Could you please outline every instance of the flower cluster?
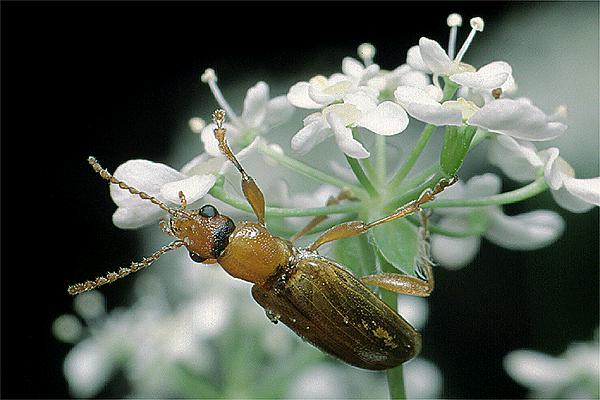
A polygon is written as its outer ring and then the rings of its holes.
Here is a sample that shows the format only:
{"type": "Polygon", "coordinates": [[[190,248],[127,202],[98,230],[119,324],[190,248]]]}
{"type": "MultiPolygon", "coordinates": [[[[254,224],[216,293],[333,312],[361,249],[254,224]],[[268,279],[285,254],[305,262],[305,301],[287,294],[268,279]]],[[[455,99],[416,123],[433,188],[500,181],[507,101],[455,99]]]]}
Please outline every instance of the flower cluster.
{"type": "MultiPolygon", "coordinates": [[[[517,250],[534,250],[554,243],[564,231],[564,221],[556,211],[538,210],[509,216],[501,208],[549,190],[558,205],[577,214],[600,205],[600,177],[578,179],[573,169],[559,154],[559,148],[539,146],[566,133],[566,106],[548,115],[527,98],[517,96],[517,85],[510,63],[496,60],[478,68],[464,61],[468,49],[485,24],[481,18],[470,19],[471,32],[457,51],[456,36],[463,19],[455,13],[447,18],[451,38],[446,51],[439,43],[424,36],[406,52],[406,63],[387,71],[374,62],[375,47],[366,43],[358,47],[358,58],[344,57],[340,72],[316,76],[293,84],[285,94],[271,98],[269,85],[261,80],[247,91],[240,115],[229,104],[218,85],[215,71],[209,68],[200,76],[230,120],[225,123],[227,138],[240,163],[257,154],[268,168],[255,174],[257,184],[274,189],[267,196],[266,221],[272,233],[291,238],[294,233],[281,217],[322,217],[308,235],[320,232],[337,223],[356,219],[374,220],[418,198],[425,190],[434,188],[441,180],[465,173],[460,168],[471,150],[487,142],[489,162],[522,187],[502,193],[502,178],[485,170],[470,175],[422,207],[434,210],[430,225],[432,257],[442,265],[453,269],[465,266],[476,256],[482,237],[499,246],[517,250]],[[444,133],[443,148],[435,150],[436,162],[418,172],[413,169],[436,131],[444,133]],[[279,179],[279,171],[289,171],[319,185],[312,190],[290,193],[291,186],[279,179]],[[324,161],[307,163],[286,153],[278,143],[288,142],[294,155],[305,155],[328,146],[331,137],[335,145],[324,161]],[[405,148],[391,136],[406,134],[411,119],[426,124],[413,148],[405,148]],[[281,129],[300,109],[304,121],[285,137],[281,129]],[[392,155],[400,166],[392,172],[387,168],[392,155]],[[348,169],[339,165],[339,159],[348,161],[348,169]],[[374,132],[374,141],[362,139],[374,132]],[[342,215],[324,222],[332,213],[342,215]],[[345,193],[340,203],[336,198],[337,193],[345,193]]],[[[206,290],[197,288],[181,298],[175,309],[167,308],[164,296],[153,295],[151,304],[139,300],[139,316],[146,316],[148,326],[136,325],[118,313],[103,317],[102,328],[96,333],[90,324],[91,336],[78,344],[65,361],[65,370],[74,394],[83,396],[96,394],[116,365],[125,368],[134,383],[139,375],[161,377],[148,363],[138,362],[142,356],[135,347],[159,349],[158,364],[183,365],[198,376],[207,371],[192,362],[205,359],[187,345],[207,341],[211,334],[186,330],[181,326],[188,317],[196,321],[205,313],[206,290]],[[121,349],[117,355],[98,350],[105,342],[121,349]],[[73,370],[73,362],[86,359],[89,370],[73,370]],[[113,332],[129,339],[115,343],[113,332]]],[[[237,172],[222,154],[213,133],[215,126],[195,116],[188,123],[205,150],[178,169],[146,160],[129,160],[117,168],[113,176],[173,207],[179,206],[181,191],[190,206],[209,195],[221,205],[242,212],[251,211],[238,192],[227,191],[223,183],[237,179],[237,172]]],[[[362,268],[369,266],[418,275],[417,261],[422,254],[417,221],[409,218],[376,227],[351,243],[335,243],[325,250],[336,255],[357,273],[373,273],[362,268]]],[[[163,210],[112,184],[110,191],[117,208],[113,216],[115,226],[131,230],[155,222],[166,215],[163,210]]],[[[72,341],[82,329],[70,316],[60,322],[71,327],[71,336],[57,335],[72,341]]],[[[185,381],[180,370],[173,367],[168,373],[185,381]]],[[[265,393],[231,392],[226,394],[235,397],[265,393]]],[[[207,396],[223,395],[206,386],[207,396]]],[[[148,388],[140,387],[137,393],[149,393],[148,388]]],[[[434,367],[432,377],[441,381],[434,367]]],[[[433,370],[424,362],[422,370],[433,370]]],[[[427,395],[439,395],[439,388],[427,395]]]]}

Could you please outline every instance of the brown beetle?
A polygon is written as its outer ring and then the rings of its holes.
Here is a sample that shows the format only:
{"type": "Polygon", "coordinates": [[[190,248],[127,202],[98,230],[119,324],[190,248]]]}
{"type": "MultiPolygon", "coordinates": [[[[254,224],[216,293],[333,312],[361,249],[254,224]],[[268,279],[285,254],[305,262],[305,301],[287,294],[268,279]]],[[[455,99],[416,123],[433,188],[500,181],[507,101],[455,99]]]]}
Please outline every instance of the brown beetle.
{"type": "MultiPolygon", "coordinates": [[[[181,209],[170,208],[158,199],[129,186],[104,170],[93,157],[89,157],[90,164],[103,178],[129,192],[153,203],[170,214],[169,222],[161,221],[161,228],[176,240],[143,260],[94,280],[69,286],[68,292],[73,295],[97,288],[148,266],[166,252],[185,246],[195,262],[218,262],[231,276],[254,283],[252,295],[273,322],[281,321],[302,338],[324,351],[352,365],[369,370],[382,370],[392,368],[416,356],[421,348],[421,336],[413,327],[365,285],[373,285],[401,294],[428,296],[433,289],[434,283],[426,228],[427,218],[421,212],[419,267],[424,279],[389,272],[357,278],[343,266],[318,254],[317,249],[325,243],[362,234],[373,227],[419,211],[421,205],[434,199],[435,195],[456,181],[443,179],[431,190],[427,190],[417,199],[398,209],[390,215],[370,223],[355,221],[340,224],[329,229],[307,248],[298,248],[290,241],[271,235],[264,223],[265,205],[263,194],[232,153],[225,138],[224,111],[218,110],[212,115],[217,127],[214,132],[221,150],[241,173],[243,192],[257,218],[257,222],[243,221],[236,226],[229,217],[219,214],[215,207],[207,205],[197,210],[188,210],[184,194],[180,191],[181,209]]],[[[292,239],[299,238],[324,218],[318,216],[292,239]]],[[[334,202],[348,197],[343,192],[334,202]]]]}

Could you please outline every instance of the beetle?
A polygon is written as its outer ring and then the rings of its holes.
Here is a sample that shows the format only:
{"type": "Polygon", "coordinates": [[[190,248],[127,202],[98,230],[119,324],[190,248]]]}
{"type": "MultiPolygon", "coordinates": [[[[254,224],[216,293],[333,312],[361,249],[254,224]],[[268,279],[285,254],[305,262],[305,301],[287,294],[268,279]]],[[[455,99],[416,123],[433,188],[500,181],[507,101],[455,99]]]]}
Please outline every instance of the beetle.
{"type": "MultiPolygon", "coordinates": [[[[280,321],[309,343],[351,365],[368,370],[383,370],[395,367],[417,355],[421,349],[421,336],[409,323],[383,301],[366,285],[372,285],[401,294],[428,296],[435,287],[428,245],[427,218],[420,207],[455,182],[456,178],[440,180],[434,188],[425,190],[418,198],[401,207],[389,215],[373,222],[353,221],[340,224],[328,229],[306,248],[295,247],[292,241],[272,235],[265,225],[265,203],[263,194],[252,178],[248,175],[234,155],[226,141],[224,124],[225,112],[218,110],[212,115],[216,126],[214,133],[221,151],[234,165],[242,176],[242,191],[257,218],[257,222],[245,221],[235,224],[232,219],[219,213],[213,205],[206,205],[196,210],[188,210],[184,193],[180,192],[181,208],[171,208],[158,199],[134,188],[110,174],[92,156],[88,160],[92,167],[103,178],[136,196],[155,204],[170,215],[169,221],[162,220],[160,225],[164,232],[177,239],[141,261],[91,281],[76,284],[68,288],[69,293],[75,295],[114,281],[148,266],[167,252],[182,247],[187,249],[192,260],[199,263],[216,262],[231,276],[253,283],[252,296],[273,322],[280,321]],[[317,249],[324,244],[339,239],[360,235],[373,227],[416,212],[421,212],[420,241],[418,263],[419,277],[390,273],[381,273],[358,278],[342,265],[319,254],[317,249]]],[[[296,240],[324,217],[316,217],[308,226],[292,238],[296,240]]],[[[343,192],[335,201],[349,197],[343,192]]]]}

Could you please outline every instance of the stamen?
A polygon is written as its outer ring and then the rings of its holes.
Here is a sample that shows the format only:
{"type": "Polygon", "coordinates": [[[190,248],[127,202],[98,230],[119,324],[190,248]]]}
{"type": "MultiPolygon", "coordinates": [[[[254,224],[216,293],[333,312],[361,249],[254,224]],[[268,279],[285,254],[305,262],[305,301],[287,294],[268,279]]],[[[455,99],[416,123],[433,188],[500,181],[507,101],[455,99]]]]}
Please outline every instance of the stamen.
{"type": "Polygon", "coordinates": [[[463,57],[474,38],[477,31],[481,32],[484,28],[484,22],[481,17],[471,18],[470,23],[472,29],[467,38],[463,44],[456,57],[454,60],[457,63],[461,61],[463,57]]]}
{"type": "Polygon", "coordinates": [[[362,44],[358,46],[357,52],[359,57],[361,58],[365,66],[366,67],[367,67],[372,64],[373,64],[373,60],[376,53],[376,50],[374,46],[370,43],[362,43],[362,44]]]}
{"type": "Polygon", "coordinates": [[[238,119],[237,115],[234,112],[231,107],[225,99],[217,84],[217,77],[215,71],[211,68],[207,68],[201,77],[201,81],[208,84],[211,91],[217,102],[226,112],[233,121],[237,121],[238,119]]]}
{"type": "Polygon", "coordinates": [[[447,18],[447,24],[450,28],[450,32],[448,46],[448,55],[450,59],[453,59],[455,54],[456,40],[458,27],[462,26],[462,19],[461,15],[456,13],[451,13],[447,18]]]}

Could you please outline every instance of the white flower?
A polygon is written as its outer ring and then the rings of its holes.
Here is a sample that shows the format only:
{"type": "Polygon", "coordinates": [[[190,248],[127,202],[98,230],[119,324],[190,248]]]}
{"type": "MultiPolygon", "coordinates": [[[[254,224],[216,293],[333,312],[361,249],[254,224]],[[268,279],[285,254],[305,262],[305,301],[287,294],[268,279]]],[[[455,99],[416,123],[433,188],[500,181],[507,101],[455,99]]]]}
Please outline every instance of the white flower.
{"type": "Polygon", "coordinates": [[[600,177],[588,179],[576,179],[574,169],[563,159],[559,155],[559,150],[554,148],[538,151],[532,143],[521,141],[505,136],[499,136],[490,144],[489,157],[491,163],[497,166],[510,178],[522,182],[530,181],[536,178],[538,169],[543,168],[545,179],[556,202],[562,207],[570,211],[578,213],[589,211],[595,205],[600,207],[600,177]]]}
{"type": "Polygon", "coordinates": [[[404,64],[391,71],[381,70],[378,74],[367,81],[367,86],[376,90],[385,97],[390,93],[400,86],[424,87],[430,84],[430,78],[424,72],[413,69],[408,64],[404,64]]]}
{"type": "MultiPolygon", "coordinates": [[[[279,96],[271,99],[269,86],[262,80],[248,90],[244,99],[244,104],[241,116],[237,116],[223,96],[217,85],[217,78],[213,69],[207,69],[201,78],[207,83],[220,106],[227,112],[227,116],[231,122],[223,124],[227,131],[228,142],[234,146],[245,147],[258,136],[268,133],[271,129],[288,121],[293,113],[293,108],[285,96],[279,96]]],[[[218,148],[218,143],[213,134],[216,125],[212,123],[202,128],[201,139],[207,153],[215,157],[221,154],[218,148]]]]}
{"type": "MultiPolygon", "coordinates": [[[[442,228],[458,232],[479,229],[484,232],[480,235],[495,244],[506,248],[520,250],[532,250],[544,247],[554,242],[562,234],[564,227],[564,222],[558,214],[547,210],[539,210],[513,216],[509,216],[503,213],[500,206],[487,206],[489,207],[439,209],[440,213],[444,214],[438,225],[442,228]]],[[[432,234],[431,245],[432,253],[435,259],[448,268],[460,268],[468,264],[476,256],[482,238],[478,235],[465,238],[450,237],[432,234]]],[[[441,198],[466,199],[493,195],[499,193],[501,184],[500,178],[493,174],[487,174],[473,177],[465,184],[460,181],[437,197],[441,198]]]]}
{"type": "MultiPolygon", "coordinates": [[[[224,156],[214,157],[204,153],[192,160],[179,171],[163,164],[141,159],[127,161],[119,166],[115,171],[114,176],[139,190],[157,198],[170,206],[176,207],[180,206],[179,191],[183,192],[189,205],[197,201],[207,194],[214,185],[218,176],[226,172],[231,165],[224,156]]],[[[124,229],[135,229],[153,222],[164,216],[165,212],[153,203],[131,194],[115,185],[110,185],[110,195],[118,207],[113,216],[113,223],[118,227],[124,229]]],[[[238,159],[242,160],[256,148],[257,138],[252,144],[238,153],[238,159]]]]}
{"type": "Polygon", "coordinates": [[[518,350],[510,352],[504,359],[504,367],[508,374],[516,381],[531,390],[530,397],[535,398],[587,398],[592,399],[597,398],[600,373],[598,341],[596,337],[596,341],[572,343],[562,355],[556,357],[530,350],[518,350]]]}
{"type": "Polygon", "coordinates": [[[314,113],[304,119],[304,127],[292,139],[291,144],[292,150],[300,154],[305,154],[328,137],[334,136],[339,149],[349,156],[355,158],[367,158],[370,154],[360,142],[353,139],[351,127],[363,127],[377,134],[388,136],[397,134],[405,130],[408,124],[408,117],[403,109],[399,105],[389,101],[385,101],[379,104],[374,98],[373,93],[367,90],[362,90],[343,96],[343,103],[332,104],[324,108],[322,112],[314,113]]]}
{"type": "Polygon", "coordinates": [[[289,89],[287,96],[288,101],[296,107],[307,109],[320,109],[334,102],[341,100],[343,96],[355,88],[350,78],[337,72],[328,78],[319,74],[308,81],[302,81],[295,84],[289,89]]]}
{"type": "Polygon", "coordinates": [[[541,110],[535,106],[527,99],[500,99],[489,102],[485,105],[470,117],[469,116],[467,124],[480,127],[489,131],[511,136],[517,139],[521,139],[533,141],[543,141],[553,139],[563,134],[568,127],[564,124],[553,120],[552,116],[548,116],[541,110]]]}
{"type": "Polygon", "coordinates": [[[423,88],[408,86],[400,86],[395,90],[394,95],[397,102],[413,117],[421,121],[438,126],[445,125],[455,125],[459,126],[463,124],[461,111],[440,104],[443,93],[436,85],[430,85],[423,88]]]}

